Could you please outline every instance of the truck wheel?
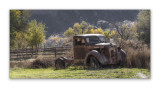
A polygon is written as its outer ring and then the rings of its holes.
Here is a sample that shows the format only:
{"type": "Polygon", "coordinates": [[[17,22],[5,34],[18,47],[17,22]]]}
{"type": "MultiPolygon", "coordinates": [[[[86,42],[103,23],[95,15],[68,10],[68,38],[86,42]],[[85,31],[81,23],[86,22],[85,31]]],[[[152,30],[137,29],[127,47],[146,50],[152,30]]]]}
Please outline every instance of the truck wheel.
{"type": "Polygon", "coordinates": [[[60,69],[65,69],[65,64],[64,60],[62,60],[58,58],[55,62],[55,67],[57,70],[60,69]]]}
{"type": "Polygon", "coordinates": [[[96,58],[97,57],[91,56],[90,58],[90,62],[89,66],[92,68],[96,68],[94,69],[100,68],[100,65],[96,58]]]}

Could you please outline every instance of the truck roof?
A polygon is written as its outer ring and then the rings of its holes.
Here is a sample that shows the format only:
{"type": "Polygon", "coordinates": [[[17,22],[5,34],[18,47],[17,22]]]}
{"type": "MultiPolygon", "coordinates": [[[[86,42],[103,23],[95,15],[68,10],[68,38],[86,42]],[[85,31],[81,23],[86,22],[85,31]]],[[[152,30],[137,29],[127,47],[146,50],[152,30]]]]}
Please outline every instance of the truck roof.
{"type": "Polygon", "coordinates": [[[94,36],[104,36],[101,34],[82,34],[74,36],[75,37],[81,37],[94,36]]]}

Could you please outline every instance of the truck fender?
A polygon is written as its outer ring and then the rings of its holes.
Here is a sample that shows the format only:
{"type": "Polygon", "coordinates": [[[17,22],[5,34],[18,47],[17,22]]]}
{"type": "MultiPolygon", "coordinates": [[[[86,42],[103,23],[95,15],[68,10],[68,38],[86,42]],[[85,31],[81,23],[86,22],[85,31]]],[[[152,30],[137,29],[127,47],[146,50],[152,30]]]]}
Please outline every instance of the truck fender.
{"type": "Polygon", "coordinates": [[[118,59],[122,65],[123,64],[126,62],[126,52],[123,50],[121,48],[118,52],[118,59]]]}
{"type": "Polygon", "coordinates": [[[96,57],[96,58],[101,65],[106,65],[108,63],[108,59],[106,58],[104,54],[101,53],[96,50],[91,50],[93,51],[88,52],[86,56],[85,55],[85,60],[84,64],[86,65],[90,62],[89,61],[90,58],[88,57],[92,56],[96,57]]]}

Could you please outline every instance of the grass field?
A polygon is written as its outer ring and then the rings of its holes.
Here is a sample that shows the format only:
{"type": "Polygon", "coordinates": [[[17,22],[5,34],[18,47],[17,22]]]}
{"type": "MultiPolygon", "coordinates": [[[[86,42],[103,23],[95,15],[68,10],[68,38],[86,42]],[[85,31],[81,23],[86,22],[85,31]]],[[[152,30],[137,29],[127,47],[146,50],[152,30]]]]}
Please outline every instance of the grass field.
{"type": "Polygon", "coordinates": [[[69,67],[69,68],[61,70],[54,70],[53,68],[41,69],[29,69],[15,68],[11,68],[10,71],[10,78],[40,78],[78,78],[76,79],[81,78],[105,78],[103,79],[108,78],[150,78],[150,74],[149,70],[145,69],[131,68],[125,68],[109,69],[92,70],[88,70],[75,67],[69,67]]]}

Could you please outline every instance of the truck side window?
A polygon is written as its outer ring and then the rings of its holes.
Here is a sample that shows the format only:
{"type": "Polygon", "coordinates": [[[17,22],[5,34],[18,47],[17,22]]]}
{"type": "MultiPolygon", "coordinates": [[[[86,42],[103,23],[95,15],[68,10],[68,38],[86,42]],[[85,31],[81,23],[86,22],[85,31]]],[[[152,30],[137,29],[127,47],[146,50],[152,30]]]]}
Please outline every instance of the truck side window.
{"type": "Polygon", "coordinates": [[[82,39],[82,45],[85,45],[85,41],[86,40],[82,39]]]}
{"type": "Polygon", "coordinates": [[[86,38],[87,43],[89,43],[89,38],[86,38]]]}
{"type": "Polygon", "coordinates": [[[75,45],[85,45],[85,40],[80,38],[76,38],[78,39],[75,39],[75,45]]]}
{"type": "Polygon", "coordinates": [[[75,39],[75,45],[81,45],[81,43],[80,38],[76,38],[78,39],[75,39]]]}

